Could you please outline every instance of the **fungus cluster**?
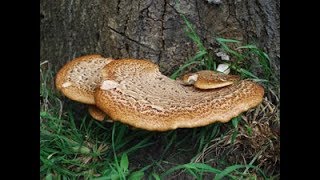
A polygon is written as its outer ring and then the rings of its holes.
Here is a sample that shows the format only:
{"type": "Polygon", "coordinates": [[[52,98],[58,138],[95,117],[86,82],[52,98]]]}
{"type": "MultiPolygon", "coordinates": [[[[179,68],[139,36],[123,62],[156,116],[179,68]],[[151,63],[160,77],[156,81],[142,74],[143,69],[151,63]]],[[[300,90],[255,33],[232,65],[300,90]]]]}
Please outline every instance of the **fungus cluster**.
{"type": "Polygon", "coordinates": [[[171,79],[161,73],[158,66],[150,61],[145,60],[129,59],[114,60],[110,58],[104,58],[99,55],[90,55],[74,59],[65,65],[58,73],[56,77],[56,86],[64,95],[73,100],[90,105],[88,110],[92,117],[101,121],[108,115],[112,120],[121,122],[137,128],[153,131],[165,131],[180,128],[191,128],[203,126],[216,122],[227,122],[241,113],[260,104],[263,98],[264,93],[264,89],[258,84],[248,80],[240,80],[240,77],[207,70],[184,75],[181,81],[171,79]]]}

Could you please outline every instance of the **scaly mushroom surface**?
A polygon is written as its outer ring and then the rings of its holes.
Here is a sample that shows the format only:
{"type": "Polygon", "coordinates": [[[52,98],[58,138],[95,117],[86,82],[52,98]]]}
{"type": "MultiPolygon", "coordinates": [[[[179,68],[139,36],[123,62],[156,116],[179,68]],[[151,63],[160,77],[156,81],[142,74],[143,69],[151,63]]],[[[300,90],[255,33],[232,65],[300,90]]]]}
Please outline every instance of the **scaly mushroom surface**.
{"type": "Polygon", "coordinates": [[[63,66],[59,71],[56,76],[56,88],[60,91],[66,96],[71,99],[82,103],[89,104],[95,104],[94,99],[94,89],[98,86],[102,79],[102,76],[100,72],[103,67],[110,62],[114,60],[110,58],[104,58],[99,55],[87,55],[72,60],[63,66]]]}
{"type": "Polygon", "coordinates": [[[178,128],[191,128],[203,126],[216,122],[227,122],[241,113],[260,104],[264,94],[264,89],[259,84],[246,80],[241,80],[234,83],[232,85],[217,89],[203,90],[197,89],[191,86],[185,86],[161,74],[157,65],[149,61],[144,60],[124,59],[120,61],[113,61],[107,64],[102,70],[102,85],[96,89],[95,95],[95,100],[97,107],[106,113],[113,120],[128,124],[134,127],[154,131],[163,131],[172,130],[178,128]]]}

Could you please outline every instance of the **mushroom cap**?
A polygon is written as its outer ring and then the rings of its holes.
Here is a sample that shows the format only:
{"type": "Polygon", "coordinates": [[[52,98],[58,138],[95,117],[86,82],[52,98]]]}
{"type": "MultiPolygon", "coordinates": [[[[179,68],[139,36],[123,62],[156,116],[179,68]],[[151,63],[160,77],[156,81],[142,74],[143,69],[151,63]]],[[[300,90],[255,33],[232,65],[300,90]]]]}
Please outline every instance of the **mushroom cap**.
{"type": "Polygon", "coordinates": [[[106,113],[112,119],[135,127],[152,131],[163,131],[172,130],[178,128],[191,128],[203,126],[216,122],[226,122],[237,116],[241,113],[261,103],[264,93],[264,89],[259,85],[253,82],[245,80],[239,81],[229,86],[223,88],[207,90],[200,90],[193,87],[183,85],[161,74],[157,65],[149,61],[143,60],[124,59],[120,61],[113,61],[108,64],[102,69],[103,81],[107,80],[109,82],[113,81],[119,85],[117,86],[105,89],[97,88],[95,92],[95,99],[97,107],[106,113]]]}
{"type": "Polygon", "coordinates": [[[66,96],[71,99],[82,103],[89,104],[95,104],[94,99],[94,89],[101,83],[102,76],[100,72],[103,67],[114,59],[108,58],[104,58],[99,55],[87,55],[80,57],[76,58],[65,64],[59,71],[56,76],[56,88],[60,91],[66,96]]]}
{"type": "Polygon", "coordinates": [[[185,84],[189,85],[193,84],[196,88],[203,89],[212,89],[224,87],[232,84],[235,82],[240,80],[240,76],[234,75],[229,75],[219,72],[212,71],[208,70],[203,70],[195,73],[189,73],[184,75],[182,79],[184,83],[185,84]]]}
{"type": "Polygon", "coordinates": [[[102,111],[94,105],[89,105],[88,110],[89,113],[92,117],[93,118],[99,121],[103,121],[104,119],[107,115],[102,111]]]}

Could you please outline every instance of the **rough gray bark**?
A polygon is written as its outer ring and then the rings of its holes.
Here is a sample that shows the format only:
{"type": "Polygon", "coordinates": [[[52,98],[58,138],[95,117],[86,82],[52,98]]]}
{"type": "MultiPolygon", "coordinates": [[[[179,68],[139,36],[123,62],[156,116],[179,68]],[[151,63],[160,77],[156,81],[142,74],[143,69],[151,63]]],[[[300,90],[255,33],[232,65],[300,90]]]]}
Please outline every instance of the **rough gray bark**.
{"type": "MultiPolygon", "coordinates": [[[[183,31],[184,23],[178,13],[176,0],[136,0],[130,1],[122,0],[41,0],[40,10],[41,32],[41,61],[47,60],[59,68],[66,62],[78,56],[95,53],[104,55],[105,57],[122,58],[126,57],[150,59],[160,65],[162,73],[168,74],[185,61],[188,56],[192,56],[196,51],[196,47],[183,31]]],[[[280,55],[280,41],[279,37],[280,25],[280,0],[223,0],[221,5],[210,4],[205,0],[184,0],[179,3],[180,10],[196,27],[205,44],[209,47],[213,45],[215,37],[235,38],[248,42],[254,42],[268,52],[275,67],[279,67],[280,55]]]]}

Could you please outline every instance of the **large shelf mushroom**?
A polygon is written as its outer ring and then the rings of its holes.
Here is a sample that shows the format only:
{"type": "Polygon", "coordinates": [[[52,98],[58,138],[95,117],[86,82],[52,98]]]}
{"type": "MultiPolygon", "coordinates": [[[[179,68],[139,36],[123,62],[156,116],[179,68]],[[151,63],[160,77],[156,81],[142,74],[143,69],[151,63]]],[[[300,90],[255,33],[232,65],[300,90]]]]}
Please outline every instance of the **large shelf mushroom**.
{"type": "Polygon", "coordinates": [[[57,89],[63,93],[67,97],[75,101],[82,103],[91,105],[88,109],[89,113],[93,118],[97,120],[102,121],[106,115],[106,114],[95,107],[94,94],[95,88],[100,85],[101,79],[102,81],[102,76],[100,72],[103,67],[110,62],[114,60],[110,58],[105,58],[99,55],[86,55],[72,60],[63,66],[59,71],[56,76],[56,85],[57,89]]]}
{"type": "Polygon", "coordinates": [[[258,105],[262,100],[264,93],[264,89],[256,83],[246,80],[234,81],[231,85],[216,89],[204,90],[198,89],[191,86],[185,86],[161,74],[157,65],[149,61],[143,60],[124,59],[120,61],[113,61],[107,64],[102,70],[102,81],[99,89],[97,88],[94,95],[96,106],[103,111],[114,120],[130,125],[134,127],[154,131],[163,131],[172,130],[178,128],[190,128],[204,126],[216,122],[227,122],[241,113],[258,105]]]}
{"type": "Polygon", "coordinates": [[[113,60],[110,58],[104,58],[99,55],[86,55],[88,56],[83,56],[75,59],[69,62],[62,67],[59,71],[56,76],[56,88],[60,91],[66,96],[72,100],[87,104],[95,104],[94,99],[94,92],[96,87],[101,83],[102,77],[100,72],[103,67],[107,64],[113,60]]]}
{"type": "Polygon", "coordinates": [[[253,82],[245,80],[240,80],[238,76],[230,75],[226,75],[211,71],[201,71],[194,73],[185,75],[183,78],[185,84],[194,85],[192,86],[186,86],[161,74],[157,65],[149,61],[144,60],[126,59],[114,61],[112,58],[104,58],[99,55],[90,55],[77,58],[67,63],[58,73],[56,77],[56,86],[64,95],[71,99],[82,103],[89,104],[88,112],[95,119],[101,121],[108,115],[114,120],[122,122],[138,128],[155,131],[164,131],[179,128],[188,128],[204,126],[216,122],[226,122],[243,112],[258,105],[262,100],[264,92],[263,88],[259,85],[253,82]]]}

